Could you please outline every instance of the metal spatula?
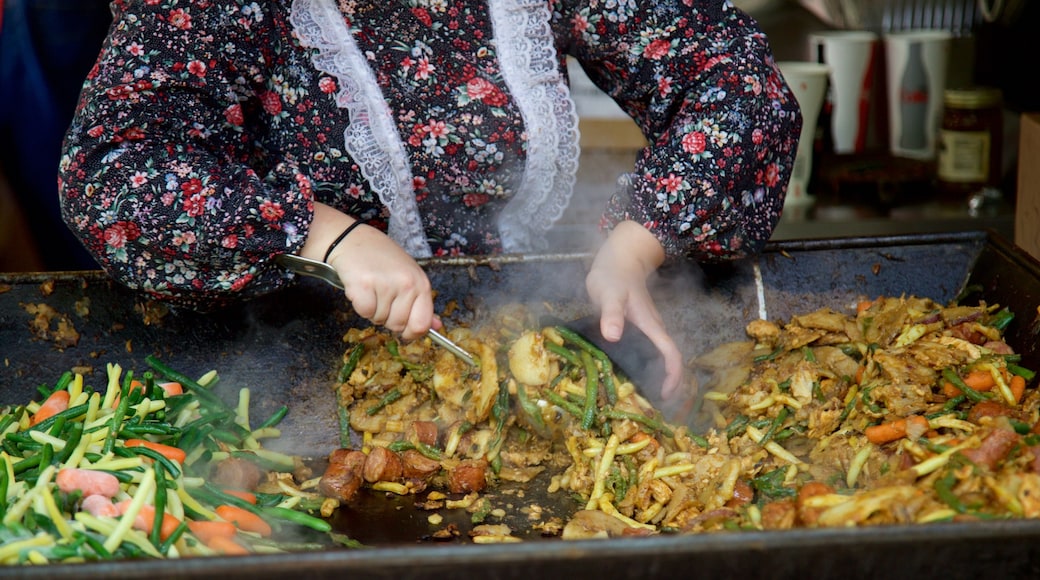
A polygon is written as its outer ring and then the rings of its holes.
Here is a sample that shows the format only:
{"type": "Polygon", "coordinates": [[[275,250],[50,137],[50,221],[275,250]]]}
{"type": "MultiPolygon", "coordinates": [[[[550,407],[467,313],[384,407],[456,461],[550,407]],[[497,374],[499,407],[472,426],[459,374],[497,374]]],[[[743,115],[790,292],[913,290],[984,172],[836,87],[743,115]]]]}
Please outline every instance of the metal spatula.
{"type": "MultiPolygon", "coordinates": [[[[314,277],[322,280],[342,290],[344,286],[338,274],[334,268],[323,262],[289,254],[282,254],[275,257],[276,262],[286,268],[298,274],[314,277]]],[[[432,340],[471,366],[477,366],[474,357],[464,349],[439,332],[431,328],[427,334],[432,340]]]]}

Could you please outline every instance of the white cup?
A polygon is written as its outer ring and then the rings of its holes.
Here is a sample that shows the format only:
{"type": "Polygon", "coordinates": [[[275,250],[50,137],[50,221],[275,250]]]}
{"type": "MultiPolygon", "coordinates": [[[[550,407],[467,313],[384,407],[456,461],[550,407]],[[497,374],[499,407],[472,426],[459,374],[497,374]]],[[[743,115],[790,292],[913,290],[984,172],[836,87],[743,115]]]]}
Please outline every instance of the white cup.
{"type": "Polygon", "coordinates": [[[943,95],[945,88],[952,34],[944,30],[910,30],[886,34],[884,38],[887,76],[889,128],[889,149],[893,155],[923,160],[933,160],[936,155],[936,140],[943,110],[943,95]]]}
{"type": "Polygon", "coordinates": [[[827,102],[830,108],[830,128],[835,154],[863,153],[867,146],[872,94],[875,76],[876,49],[878,33],[858,30],[835,30],[816,33],[810,36],[810,47],[817,62],[827,64],[830,70],[827,102]]]}
{"type": "Polygon", "coordinates": [[[777,63],[787,83],[791,89],[800,107],[803,121],[794,165],[789,182],[784,205],[784,215],[797,217],[804,213],[814,200],[807,190],[812,168],[815,130],[826,92],[829,66],[818,63],[795,61],[784,61],[777,63]]]}

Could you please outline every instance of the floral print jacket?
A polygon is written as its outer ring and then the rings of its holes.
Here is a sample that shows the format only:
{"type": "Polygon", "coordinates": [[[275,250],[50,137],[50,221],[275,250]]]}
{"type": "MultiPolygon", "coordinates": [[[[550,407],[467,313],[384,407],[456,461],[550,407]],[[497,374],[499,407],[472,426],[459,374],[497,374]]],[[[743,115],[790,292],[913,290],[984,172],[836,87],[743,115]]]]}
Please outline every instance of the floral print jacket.
{"type": "Polygon", "coordinates": [[[318,200],[383,229],[415,257],[540,251],[546,233],[568,204],[579,158],[577,117],[566,83],[565,56],[571,56],[639,125],[650,141],[604,211],[603,228],[625,219],[642,223],[659,238],[669,255],[708,261],[754,254],[768,239],[779,217],[802,122],[798,106],[774,63],[766,38],[751,18],[723,0],[222,0],[115,0],[112,29],[88,78],[65,142],[58,176],[64,218],[99,262],[116,280],[157,297],[199,309],[272,291],[291,280],[270,258],[302,247],[318,200]]]}

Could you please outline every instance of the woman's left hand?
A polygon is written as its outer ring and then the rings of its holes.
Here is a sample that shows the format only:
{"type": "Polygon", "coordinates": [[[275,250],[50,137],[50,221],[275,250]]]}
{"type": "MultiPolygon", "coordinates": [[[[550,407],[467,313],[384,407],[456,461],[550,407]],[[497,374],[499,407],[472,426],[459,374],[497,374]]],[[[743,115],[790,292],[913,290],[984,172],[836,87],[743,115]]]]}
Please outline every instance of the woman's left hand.
{"type": "Polygon", "coordinates": [[[624,221],[616,225],[596,255],[586,279],[586,287],[592,302],[601,308],[600,331],[605,339],[615,342],[620,340],[627,320],[640,329],[661,353],[665,363],[666,376],[662,385],[662,396],[667,399],[676,395],[683,373],[682,355],[666,328],[647,287],[647,279],[664,261],[665,253],[657,239],[639,223],[624,221]]]}

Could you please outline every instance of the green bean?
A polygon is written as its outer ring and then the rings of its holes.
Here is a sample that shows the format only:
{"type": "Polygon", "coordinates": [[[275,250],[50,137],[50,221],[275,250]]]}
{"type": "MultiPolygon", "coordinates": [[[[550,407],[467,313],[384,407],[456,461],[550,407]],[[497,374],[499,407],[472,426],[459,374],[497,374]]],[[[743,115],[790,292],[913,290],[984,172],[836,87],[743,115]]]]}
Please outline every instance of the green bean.
{"type": "Polygon", "coordinates": [[[598,369],[591,355],[587,351],[583,351],[581,355],[585,370],[586,376],[585,395],[583,413],[581,425],[583,429],[588,430],[593,426],[597,412],[598,400],[598,396],[599,374],[598,369]]]}
{"type": "Polygon", "coordinates": [[[125,470],[95,470],[111,474],[115,477],[122,483],[129,483],[133,481],[134,477],[129,471],[134,471],[141,472],[142,468],[132,468],[125,470]]]}
{"type": "Polygon", "coordinates": [[[60,412],[32,426],[27,430],[48,431],[58,420],[66,421],[78,418],[86,413],[89,405],[85,403],[60,412]]]}
{"type": "Polygon", "coordinates": [[[100,559],[110,559],[112,555],[103,545],[103,543],[88,532],[75,532],[80,533],[85,537],[85,541],[100,559]]]}
{"type": "Polygon", "coordinates": [[[987,395],[973,389],[967,385],[953,368],[949,367],[942,370],[942,375],[945,380],[951,383],[960,390],[973,402],[980,402],[989,398],[987,395]]]}
{"type": "Polygon", "coordinates": [[[13,464],[12,468],[15,475],[26,472],[31,469],[39,466],[42,458],[41,454],[36,453],[13,464]]]}
{"type": "Polygon", "coordinates": [[[113,450],[116,454],[126,457],[130,457],[134,455],[142,455],[147,457],[158,463],[161,463],[164,469],[174,478],[180,477],[181,472],[180,468],[172,461],[159,452],[144,446],[134,446],[132,447],[123,447],[113,450]]]}
{"type": "Polygon", "coordinates": [[[726,428],[725,431],[728,439],[732,439],[744,433],[749,423],[749,417],[743,414],[740,414],[735,417],[726,428]]]}
{"type": "Polygon", "coordinates": [[[988,325],[1002,332],[1003,332],[1015,317],[1015,315],[1008,308],[1004,308],[988,321],[988,325]]]}
{"type": "Polygon", "coordinates": [[[408,450],[415,450],[430,459],[438,461],[443,459],[443,454],[436,448],[421,442],[413,442],[401,440],[397,440],[386,447],[390,450],[397,452],[402,452],[408,450]]]}
{"type": "Polygon", "coordinates": [[[6,514],[7,508],[7,496],[10,483],[8,477],[8,471],[4,465],[0,462],[0,522],[6,514]]]}
{"type": "Polygon", "coordinates": [[[710,448],[710,445],[707,439],[703,436],[691,433],[688,433],[688,435],[692,441],[700,447],[706,449],[710,448]]]}
{"type": "Polygon", "coordinates": [[[130,404],[130,398],[126,396],[121,396],[119,404],[109,423],[109,429],[102,448],[102,453],[106,454],[112,451],[117,436],[122,422],[124,420],[130,404]]]}
{"type": "MultiPolygon", "coordinates": [[[[561,326],[554,327],[564,339],[576,344],[585,352],[589,353],[592,357],[600,362],[605,392],[608,403],[612,405],[616,403],[617,399],[616,387],[613,374],[614,372],[612,361],[605,351],[599,348],[576,332],[561,326]]],[[[577,366],[578,362],[572,362],[577,366]]]]}
{"type": "Polygon", "coordinates": [[[1026,381],[1030,381],[1034,378],[1036,373],[1029,369],[1013,363],[1008,363],[1006,366],[1007,370],[1013,374],[1023,377],[1026,381]]]}
{"type": "Polygon", "coordinates": [[[941,478],[936,479],[933,486],[940,500],[959,513],[965,513],[967,508],[957,495],[951,490],[956,480],[955,475],[951,471],[941,478]]]}
{"type": "Polygon", "coordinates": [[[762,362],[774,360],[778,356],[784,351],[782,347],[779,347],[770,353],[762,355],[759,355],[753,358],[753,362],[757,363],[762,362]]]}
{"type": "Polygon", "coordinates": [[[563,409],[575,417],[580,420],[583,418],[583,411],[576,405],[567,400],[554,391],[550,390],[544,391],[546,397],[555,405],[563,409]]]}
{"type": "Polygon", "coordinates": [[[779,428],[787,418],[790,412],[789,408],[784,405],[778,413],[776,418],[772,421],[770,427],[759,442],[759,445],[764,446],[771,440],[779,428]]]}
{"type": "Polygon", "coordinates": [[[602,379],[605,393],[608,404],[612,405],[616,404],[618,397],[616,384],[614,379],[614,375],[611,363],[607,361],[603,370],[602,379]]]}
{"type": "Polygon", "coordinates": [[[345,363],[341,368],[338,377],[340,382],[346,382],[356,367],[359,363],[361,358],[364,353],[365,349],[364,343],[358,343],[353,346],[349,355],[345,363]]]}
{"type": "Polygon", "coordinates": [[[53,446],[49,443],[45,443],[42,447],[40,454],[40,458],[39,467],[42,468],[50,465],[53,459],[53,446]]]}
{"type": "Polygon", "coordinates": [[[388,405],[400,399],[403,395],[401,391],[396,387],[394,387],[380,398],[377,404],[365,410],[368,416],[373,416],[379,412],[388,405]]]}
{"type": "Polygon", "coordinates": [[[141,438],[142,435],[157,435],[174,436],[180,434],[180,429],[168,424],[154,423],[149,423],[130,426],[125,426],[120,430],[120,435],[126,438],[141,438]]]}
{"type": "Polygon", "coordinates": [[[349,412],[346,407],[347,406],[340,404],[342,405],[337,405],[337,415],[339,420],[340,430],[340,447],[350,447],[351,443],[351,430],[349,420],[349,412]]]}
{"type": "Polygon", "coordinates": [[[608,418],[613,419],[627,419],[642,424],[651,429],[662,433],[670,438],[674,437],[674,432],[666,425],[662,421],[640,414],[627,412],[615,409],[605,409],[601,413],[608,418]]]}
{"type": "Polygon", "coordinates": [[[145,358],[145,362],[157,372],[172,381],[179,382],[184,388],[189,390],[193,393],[205,404],[212,407],[220,409],[227,409],[227,405],[215,394],[207,388],[199,384],[194,380],[181,373],[170,368],[153,355],[149,355],[145,358]]]}
{"type": "Polygon", "coordinates": [[[563,346],[547,340],[545,343],[546,350],[564,359],[569,364],[577,366],[581,364],[577,354],[563,346]]]}
{"type": "Polygon", "coordinates": [[[522,410],[535,424],[535,428],[544,432],[548,428],[538,406],[528,398],[525,386],[519,383],[516,387],[518,399],[522,410]]]}
{"type": "Polygon", "coordinates": [[[260,425],[257,429],[263,429],[276,426],[281,422],[288,412],[288,408],[286,405],[282,405],[279,409],[260,425]]]}
{"type": "Polygon", "coordinates": [[[225,493],[210,482],[204,482],[202,486],[194,489],[193,495],[206,497],[209,503],[216,506],[223,504],[230,504],[262,516],[261,509],[251,503],[236,496],[225,493]]]}
{"type": "Polygon", "coordinates": [[[327,532],[331,531],[332,527],[326,520],[312,516],[303,512],[292,509],[273,506],[271,507],[263,507],[260,511],[264,514],[280,518],[299,525],[302,525],[320,532],[327,532]]]}
{"type": "Polygon", "coordinates": [[[154,498],[154,515],[150,537],[151,543],[158,548],[162,545],[161,533],[165,516],[166,502],[166,477],[163,463],[156,461],[154,465],[155,476],[157,484],[155,489],[154,498]]]}
{"type": "Polygon", "coordinates": [[[188,529],[188,525],[186,521],[181,521],[166,540],[165,540],[158,546],[159,550],[162,554],[168,554],[170,547],[173,546],[188,529]]]}
{"type": "Polygon", "coordinates": [[[0,433],[4,432],[8,427],[16,421],[19,421],[26,409],[22,406],[18,406],[9,410],[0,420],[0,433]]]}
{"type": "Polygon", "coordinates": [[[48,434],[54,437],[60,437],[64,428],[66,424],[66,420],[63,416],[55,421],[48,434]]]}
{"type": "Polygon", "coordinates": [[[19,457],[23,454],[14,441],[9,439],[8,436],[3,439],[0,443],[0,448],[9,455],[13,457],[19,457]]]}

